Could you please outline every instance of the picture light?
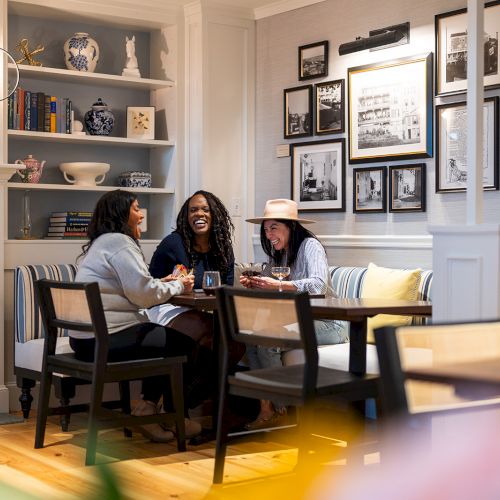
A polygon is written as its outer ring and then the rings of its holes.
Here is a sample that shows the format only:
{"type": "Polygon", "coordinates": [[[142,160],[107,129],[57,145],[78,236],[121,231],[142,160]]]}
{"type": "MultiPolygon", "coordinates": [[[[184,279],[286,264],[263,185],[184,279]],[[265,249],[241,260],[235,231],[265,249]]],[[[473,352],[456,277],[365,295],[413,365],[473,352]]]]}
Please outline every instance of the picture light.
{"type": "Polygon", "coordinates": [[[357,37],[354,41],[341,44],[338,49],[339,55],[343,55],[368,49],[387,48],[398,45],[409,43],[409,22],[372,31],[369,32],[369,37],[365,38],[361,37],[357,37]]]}

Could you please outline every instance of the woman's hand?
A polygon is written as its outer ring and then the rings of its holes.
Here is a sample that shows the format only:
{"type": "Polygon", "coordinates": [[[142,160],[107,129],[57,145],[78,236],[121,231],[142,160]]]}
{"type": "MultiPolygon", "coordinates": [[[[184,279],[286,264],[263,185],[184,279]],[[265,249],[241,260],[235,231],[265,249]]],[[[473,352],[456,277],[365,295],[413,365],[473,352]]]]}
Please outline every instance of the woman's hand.
{"type": "Polygon", "coordinates": [[[274,290],[279,290],[279,280],[274,279],[269,277],[252,277],[247,279],[250,283],[249,288],[261,289],[274,290]]]}
{"type": "Polygon", "coordinates": [[[170,274],[162,278],[161,279],[162,282],[169,282],[174,281],[178,279],[179,278],[173,275],[174,274],[170,274]]]}
{"type": "Polygon", "coordinates": [[[251,280],[252,279],[246,276],[242,275],[241,275],[239,279],[241,285],[246,288],[252,288],[251,280]]]}
{"type": "Polygon", "coordinates": [[[193,290],[194,284],[194,275],[190,274],[192,275],[185,276],[181,278],[177,278],[183,283],[184,287],[184,293],[189,293],[193,290]]]}

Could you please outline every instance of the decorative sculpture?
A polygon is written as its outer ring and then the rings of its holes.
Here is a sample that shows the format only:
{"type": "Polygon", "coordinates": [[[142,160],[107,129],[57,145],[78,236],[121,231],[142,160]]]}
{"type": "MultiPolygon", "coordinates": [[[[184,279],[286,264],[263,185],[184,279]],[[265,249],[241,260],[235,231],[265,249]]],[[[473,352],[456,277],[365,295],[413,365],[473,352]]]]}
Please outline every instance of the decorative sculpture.
{"type": "Polygon", "coordinates": [[[138,63],[137,58],[135,54],[135,35],[130,39],[126,36],[126,62],[125,67],[122,71],[122,76],[136,77],[139,78],[142,77],[138,68],[138,63]]]}
{"type": "Polygon", "coordinates": [[[25,61],[32,66],[42,66],[42,63],[34,60],[33,55],[43,52],[45,48],[44,46],[39,44],[34,50],[30,51],[28,46],[29,42],[27,38],[23,38],[17,45],[18,50],[20,51],[23,57],[15,62],[19,65],[25,61]]]}

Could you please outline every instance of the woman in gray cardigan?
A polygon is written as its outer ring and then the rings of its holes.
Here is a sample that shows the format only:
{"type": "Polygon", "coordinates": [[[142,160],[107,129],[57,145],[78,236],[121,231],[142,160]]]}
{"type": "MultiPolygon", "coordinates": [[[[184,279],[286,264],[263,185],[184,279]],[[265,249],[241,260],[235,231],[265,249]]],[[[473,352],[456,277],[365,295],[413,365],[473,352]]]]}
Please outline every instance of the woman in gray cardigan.
{"type": "MultiPolygon", "coordinates": [[[[139,226],[144,217],[135,194],[117,189],[102,196],[96,205],[88,231],[89,242],[84,245],[75,280],[82,282],[97,282],[100,289],[104,311],[110,336],[109,341],[109,359],[132,359],[139,348],[150,348],[161,356],[188,354],[193,348],[191,339],[175,330],[150,322],[143,309],[168,301],[173,296],[193,289],[193,276],[188,276],[169,282],[154,278],[150,274],[139,245],[140,231],[139,226]]],[[[153,377],[143,380],[143,399],[133,411],[135,415],[157,414],[159,400],[169,382],[163,377],[153,377]]],[[[93,360],[94,352],[94,338],[83,332],[72,332],[70,336],[70,344],[77,358],[88,361],[93,360]]],[[[141,432],[153,441],[168,442],[174,438],[173,433],[157,424],[149,424],[141,427],[141,432]]],[[[194,435],[202,430],[198,423],[193,422],[186,426],[186,434],[194,435]]]]}

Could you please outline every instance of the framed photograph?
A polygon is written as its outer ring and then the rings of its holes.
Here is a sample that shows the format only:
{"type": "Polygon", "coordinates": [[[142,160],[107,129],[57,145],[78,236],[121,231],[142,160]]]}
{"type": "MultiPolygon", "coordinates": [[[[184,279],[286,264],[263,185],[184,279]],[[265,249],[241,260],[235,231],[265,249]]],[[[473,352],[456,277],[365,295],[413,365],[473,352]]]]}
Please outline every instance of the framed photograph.
{"type": "Polygon", "coordinates": [[[302,81],[303,80],[325,77],[328,75],[328,40],[314,43],[298,47],[298,79],[302,81]]]}
{"type": "Polygon", "coordinates": [[[348,69],[349,103],[349,163],[361,163],[404,159],[427,158],[432,156],[432,53],[367,65],[348,69]]]}
{"type": "Polygon", "coordinates": [[[292,199],[297,202],[299,210],[327,210],[345,212],[345,139],[341,139],[312,142],[307,142],[292,144],[291,160],[292,164],[292,199]]]}
{"type": "Polygon", "coordinates": [[[425,203],[426,183],[425,170],[426,164],[417,164],[394,166],[389,166],[389,212],[425,212],[425,203]]]}
{"type": "MultiPolygon", "coordinates": [[[[458,192],[466,190],[467,180],[467,114],[466,101],[436,106],[436,192],[458,192]]],[[[483,117],[483,186],[485,190],[499,189],[498,172],[498,97],[491,97],[484,100],[483,117]]]]}
{"type": "Polygon", "coordinates": [[[319,135],[324,134],[342,133],[345,129],[344,125],[345,105],[344,95],[345,79],[319,83],[315,85],[316,120],[315,123],[315,134],[319,135]]]}
{"type": "Polygon", "coordinates": [[[308,136],[312,135],[312,84],[299,87],[284,89],[284,139],[291,138],[308,136]]]}
{"type": "Polygon", "coordinates": [[[359,168],[353,169],[353,213],[381,213],[386,212],[386,178],[387,174],[386,167],[370,167],[366,168],[359,168]]]}
{"type": "Polygon", "coordinates": [[[127,106],[127,138],[144,139],[155,139],[155,107],[151,106],[143,106],[137,107],[127,106]]]}
{"type": "MultiPolygon", "coordinates": [[[[435,89],[436,95],[448,95],[467,91],[467,8],[435,15],[435,24],[436,82],[435,89]]],[[[484,83],[486,88],[495,88],[500,86],[499,61],[498,43],[500,26],[500,0],[485,3],[484,18],[484,83]]]]}

